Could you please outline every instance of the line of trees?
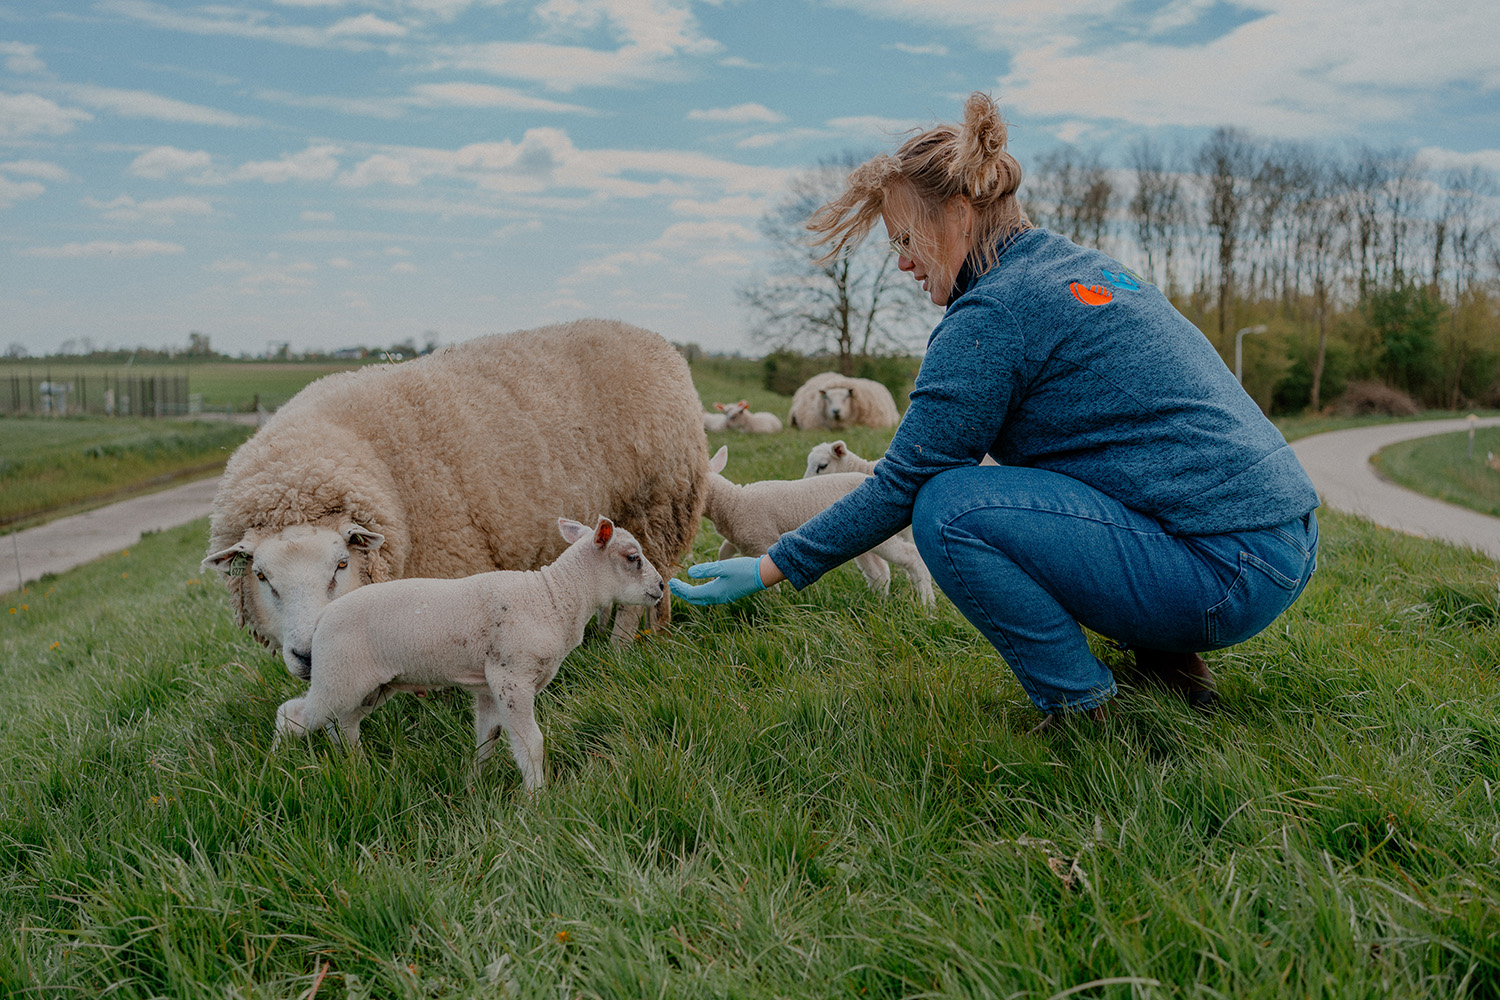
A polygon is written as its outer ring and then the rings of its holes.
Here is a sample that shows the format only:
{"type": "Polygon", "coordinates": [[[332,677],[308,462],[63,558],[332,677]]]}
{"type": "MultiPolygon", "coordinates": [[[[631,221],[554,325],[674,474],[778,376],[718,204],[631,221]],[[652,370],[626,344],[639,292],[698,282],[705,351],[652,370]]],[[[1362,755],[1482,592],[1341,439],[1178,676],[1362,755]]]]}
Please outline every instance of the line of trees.
{"type": "MultiPolygon", "coordinates": [[[[1353,380],[1383,383],[1430,407],[1500,406],[1500,192],[1495,175],[1478,167],[1434,170],[1410,149],[1361,147],[1345,149],[1260,139],[1236,128],[1220,128],[1196,148],[1165,148],[1145,138],[1130,146],[1125,165],[1110,167],[1099,153],[1061,146],[1030,164],[1020,197],[1033,222],[1110,253],[1163,289],[1228,359],[1238,328],[1264,324],[1269,332],[1246,343],[1245,386],[1267,411],[1320,410],[1353,380]]],[[[894,262],[882,273],[878,260],[889,258],[881,241],[871,239],[847,265],[857,295],[826,295],[832,274],[813,275],[801,232],[793,231],[840,183],[854,156],[811,170],[800,182],[799,194],[767,217],[766,234],[782,248],[779,308],[766,309],[766,280],[741,293],[753,316],[752,334],[775,348],[803,344],[810,350],[891,350],[929,328],[936,316],[918,314],[913,301],[893,299],[894,262]],[[786,305],[796,287],[787,263],[800,254],[803,313],[786,305]],[[876,331],[881,335],[835,341],[819,331],[842,325],[853,332],[876,331]],[[853,314],[846,324],[835,315],[839,309],[853,314]]]]}

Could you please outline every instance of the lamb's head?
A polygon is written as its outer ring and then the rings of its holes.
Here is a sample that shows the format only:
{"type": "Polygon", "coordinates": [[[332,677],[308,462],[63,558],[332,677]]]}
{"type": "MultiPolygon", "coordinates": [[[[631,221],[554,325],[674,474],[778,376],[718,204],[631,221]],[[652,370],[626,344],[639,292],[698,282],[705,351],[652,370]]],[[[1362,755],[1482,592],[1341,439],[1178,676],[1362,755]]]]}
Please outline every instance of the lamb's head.
{"type": "Polygon", "coordinates": [[[303,679],[309,678],[312,634],[319,614],[328,603],[371,580],[370,558],[385,540],[383,536],[349,521],[336,526],[301,524],[266,533],[251,530],[236,544],[207,556],[201,563],[227,577],[239,577],[242,623],[248,625],[258,640],[272,648],[280,647],[289,672],[303,679]]]}
{"type": "Polygon", "coordinates": [[[853,414],[853,388],[848,386],[831,386],[820,390],[820,402],[822,414],[826,420],[836,425],[851,419],[853,414]]]}
{"type": "Polygon", "coordinates": [[[724,404],[715,404],[724,414],[727,427],[741,429],[746,425],[750,408],[748,402],[743,400],[734,403],[724,404]]]}
{"type": "Polygon", "coordinates": [[[661,600],[665,585],[660,573],[644,555],[638,541],[628,530],[615,526],[609,518],[600,516],[593,529],[567,518],[558,518],[559,532],[572,549],[583,553],[601,581],[601,599],[603,604],[621,604],[651,607],[661,600]]]}
{"type": "Polygon", "coordinates": [[[849,454],[846,444],[842,439],[831,442],[824,442],[815,446],[810,450],[803,478],[843,471],[849,471],[844,468],[843,461],[849,454]]]}

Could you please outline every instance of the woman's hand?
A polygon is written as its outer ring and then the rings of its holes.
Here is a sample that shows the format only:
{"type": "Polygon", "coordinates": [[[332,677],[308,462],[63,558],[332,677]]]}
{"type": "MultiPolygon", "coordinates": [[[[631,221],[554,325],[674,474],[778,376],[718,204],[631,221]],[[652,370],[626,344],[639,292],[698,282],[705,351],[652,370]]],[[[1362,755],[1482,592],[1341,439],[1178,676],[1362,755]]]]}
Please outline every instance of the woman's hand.
{"type": "Polygon", "coordinates": [[[692,586],[675,579],[669,581],[670,593],[690,603],[699,606],[728,603],[762,590],[784,578],[767,557],[736,557],[731,559],[697,564],[688,568],[687,575],[693,579],[715,578],[707,584],[692,586]],[[768,565],[770,573],[763,573],[762,559],[768,565]]]}

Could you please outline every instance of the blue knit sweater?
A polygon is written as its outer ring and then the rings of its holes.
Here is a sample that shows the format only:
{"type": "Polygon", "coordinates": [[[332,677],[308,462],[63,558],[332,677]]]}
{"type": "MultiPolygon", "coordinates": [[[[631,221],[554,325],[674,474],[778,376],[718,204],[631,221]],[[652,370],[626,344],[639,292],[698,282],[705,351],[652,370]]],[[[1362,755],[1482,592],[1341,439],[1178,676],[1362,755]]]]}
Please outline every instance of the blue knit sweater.
{"type": "Polygon", "coordinates": [[[1051,470],[1077,479],[1158,520],[1173,535],[1202,535],[1264,528],[1302,517],[1319,505],[1315,490],[1286,441],[1243,390],[1203,334],[1173,307],[1161,292],[1106,255],[1044,230],[1031,228],[1014,236],[1002,249],[998,264],[981,276],[961,270],[944,316],[932,333],[903,419],[873,477],[769,549],[773,562],[798,589],[909,525],[917,491],[930,477],[947,469],[976,465],[987,451],[1003,464],[1051,470]]]}

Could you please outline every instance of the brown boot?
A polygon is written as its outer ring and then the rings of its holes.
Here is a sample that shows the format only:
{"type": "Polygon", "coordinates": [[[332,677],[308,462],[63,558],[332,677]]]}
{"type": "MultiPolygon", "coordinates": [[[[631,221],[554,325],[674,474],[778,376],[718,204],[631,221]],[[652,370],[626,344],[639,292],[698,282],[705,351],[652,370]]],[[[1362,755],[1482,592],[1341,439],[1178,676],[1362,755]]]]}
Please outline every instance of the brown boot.
{"type": "Polygon", "coordinates": [[[1195,652],[1179,652],[1140,648],[1135,648],[1135,666],[1139,673],[1182,695],[1190,707],[1201,712],[1211,711],[1216,706],[1218,699],[1213,676],[1202,656],[1195,652]]]}

